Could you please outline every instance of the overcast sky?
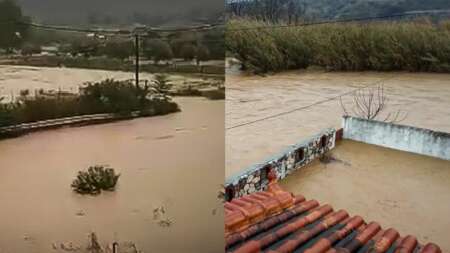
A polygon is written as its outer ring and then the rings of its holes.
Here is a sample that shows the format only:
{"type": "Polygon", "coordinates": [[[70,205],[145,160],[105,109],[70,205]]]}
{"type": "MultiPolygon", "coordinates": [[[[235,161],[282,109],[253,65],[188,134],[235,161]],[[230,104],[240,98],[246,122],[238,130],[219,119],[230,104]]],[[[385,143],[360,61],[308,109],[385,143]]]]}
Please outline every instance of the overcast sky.
{"type": "Polygon", "coordinates": [[[184,18],[189,17],[194,19],[223,12],[224,8],[224,0],[16,0],[22,7],[25,14],[29,15],[36,19],[41,21],[63,23],[86,22],[89,14],[109,15],[121,20],[125,20],[136,12],[152,16],[169,16],[172,18],[184,18]]]}

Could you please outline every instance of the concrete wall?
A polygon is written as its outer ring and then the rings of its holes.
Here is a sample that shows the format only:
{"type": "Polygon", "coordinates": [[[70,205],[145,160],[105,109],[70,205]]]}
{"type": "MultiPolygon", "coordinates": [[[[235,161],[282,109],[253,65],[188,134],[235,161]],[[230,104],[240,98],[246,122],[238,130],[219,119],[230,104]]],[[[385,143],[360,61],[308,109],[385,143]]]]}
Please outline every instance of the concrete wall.
{"type": "Polygon", "coordinates": [[[441,132],[407,126],[351,117],[344,117],[343,123],[344,133],[344,139],[348,139],[390,148],[419,154],[431,156],[447,160],[450,160],[450,134],[441,132]]]}
{"type": "Polygon", "coordinates": [[[246,195],[255,192],[265,190],[269,182],[267,177],[270,170],[275,170],[278,179],[282,179],[297,170],[306,165],[331,149],[335,147],[336,131],[335,129],[328,129],[304,141],[292,146],[283,152],[270,158],[263,162],[252,166],[233,176],[227,179],[225,185],[225,196],[227,200],[246,195]]]}

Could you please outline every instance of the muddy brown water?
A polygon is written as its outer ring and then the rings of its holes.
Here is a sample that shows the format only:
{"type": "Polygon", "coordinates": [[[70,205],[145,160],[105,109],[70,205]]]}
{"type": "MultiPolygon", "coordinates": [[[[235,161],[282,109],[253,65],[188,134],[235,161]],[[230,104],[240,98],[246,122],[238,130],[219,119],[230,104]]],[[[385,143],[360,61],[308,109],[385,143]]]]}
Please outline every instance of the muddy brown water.
{"type": "MultiPolygon", "coordinates": [[[[439,131],[450,132],[450,74],[402,73],[378,73],[372,72],[350,73],[330,73],[318,71],[296,71],[270,75],[265,77],[245,74],[228,69],[226,80],[227,95],[226,106],[226,128],[231,128],[240,124],[303,107],[307,108],[289,114],[244,126],[226,130],[226,176],[228,177],[239,172],[248,166],[262,161],[283,150],[287,147],[313,135],[328,127],[341,128],[341,117],[343,113],[338,99],[307,107],[313,104],[350,91],[356,88],[380,82],[384,83],[389,100],[389,110],[402,110],[408,114],[407,119],[400,123],[439,131]]],[[[352,215],[360,215],[368,221],[378,221],[385,228],[392,227],[399,230],[403,235],[410,234],[417,236],[422,242],[432,241],[439,244],[443,249],[450,250],[448,235],[450,231],[450,162],[378,147],[346,141],[332,153],[342,161],[325,166],[317,161],[310,166],[288,177],[281,182],[282,186],[297,194],[303,194],[309,199],[316,199],[323,203],[332,204],[336,210],[345,209],[352,215]]],[[[347,95],[342,100],[348,107],[351,103],[352,97],[347,95]]]]}
{"type": "MultiPolygon", "coordinates": [[[[59,68],[43,67],[21,66],[0,65],[0,95],[5,101],[9,101],[14,97],[19,96],[21,90],[30,90],[32,95],[34,90],[40,89],[57,91],[58,90],[75,93],[78,92],[80,86],[86,82],[98,82],[107,79],[125,80],[134,79],[134,73],[130,72],[115,71],[82,69],[74,68],[59,68]]],[[[169,79],[175,88],[189,85],[196,86],[194,85],[217,83],[216,79],[207,76],[170,74],[169,79]]],[[[140,73],[140,80],[153,80],[154,74],[148,73],[140,73]]]]}
{"type": "Polygon", "coordinates": [[[325,165],[318,161],[294,173],[280,182],[281,186],[289,191],[304,195],[308,199],[316,199],[322,204],[331,204],[336,210],[343,209],[349,212],[349,215],[361,215],[367,222],[376,221],[385,229],[394,228],[403,236],[410,235],[416,236],[421,243],[433,242],[439,245],[444,252],[450,250],[450,242],[448,238],[450,231],[450,161],[443,160],[385,148],[352,141],[344,140],[330,154],[337,160],[325,165]]]}
{"type": "MultiPolygon", "coordinates": [[[[310,105],[336,96],[351,91],[356,88],[374,84],[381,81],[385,86],[385,91],[389,99],[388,110],[401,110],[407,113],[407,118],[400,123],[419,127],[433,129],[439,131],[450,132],[450,74],[404,73],[377,73],[373,72],[349,73],[334,73],[318,71],[296,71],[277,74],[264,77],[245,74],[228,70],[226,81],[227,94],[226,107],[226,129],[237,125],[310,105]]],[[[289,146],[318,133],[322,129],[330,127],[341,127],[341,117],[343,113],[338,99],[309,107],[292,113],[253,124],[232,129],[226,130],[226,173],[228,177],[255,163],[259,162],[283,150],[289,146]]],[[[343,97],[343,103],[350,107],[352,97],[348,95],[343,97]]]]}
{"type": "MultiPolygon", "coordinates": [[[[0,253],[31,252],[53,252],[53,243],[58,246],[62,243],[86,247],[89,232],[96,232],[102,244],[118,241],[122,243],[133,241],[142,252],[220,252],[223,248],[223,214],[221,201],[217,198],[224,176],[224,102],[197,98],[176,98],[183,112],[160,117],[143,118],[106,124],[61,129],[38,132],[17,138],[0,141],[0,253]],[[121,174],[117,190],[93,197],[76,195],[69,186],[79,170],[95,164],[111,165],[121,174]],[[153,210],[162,206],[166,212],[154,220],[153,210]],[[168,227],[159,225],[160,220],[172,222],[168,227]]],[[[88,80],[93,72],[85,70],[84,76],[76,70],[74,74],[88,80]]],[[[45,74],[37,72],[36,79],[48,78],[45,74]]],[[[40,88],[38,80],[34,87],[40,88]]]]}

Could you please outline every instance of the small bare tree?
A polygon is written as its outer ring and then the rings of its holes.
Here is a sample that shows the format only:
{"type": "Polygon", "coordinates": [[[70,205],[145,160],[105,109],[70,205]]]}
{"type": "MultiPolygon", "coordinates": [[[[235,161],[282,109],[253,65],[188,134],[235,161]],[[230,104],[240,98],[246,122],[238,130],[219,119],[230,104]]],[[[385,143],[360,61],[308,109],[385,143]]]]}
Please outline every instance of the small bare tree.
{"type": "Polygon", "coordinates": [[[373,87],[369,87],[355,91],[353,94],[353,107],[349,111],[345,106],[342,100],[342,95],[340,98],[340,104],[345,116],[349,116],[351,115],[362,118],[370,120],[381,119],[385,122],[394,123],[400,122],[406,119],[407,113],[397,110],[388,112],[388,98],[385,92],[383,84],[373,87]]]}

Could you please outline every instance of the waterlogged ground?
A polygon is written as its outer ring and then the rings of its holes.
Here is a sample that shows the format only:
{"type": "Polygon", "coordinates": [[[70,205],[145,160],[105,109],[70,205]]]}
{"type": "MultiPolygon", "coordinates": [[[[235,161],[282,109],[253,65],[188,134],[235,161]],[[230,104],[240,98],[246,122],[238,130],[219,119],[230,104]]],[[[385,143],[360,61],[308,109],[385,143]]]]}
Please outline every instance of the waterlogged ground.
{"type": "MultiPolygon", "coordinates": [[[[16,66],[0,65],[0,97],[4,97],[4,101],[10,101],[12,97],[17,97],[21,90],[30,90],[32,95],[34,90],[42,89],[46,90],[63,91],[77,93],[80,86],[86,82],[98,82],[107,79],[125,80],[134,79],[134,73],[130,72],[94,70],[71,68],[56,68],[44,67],[16,66]]],[[[182,75],[170,74],[169,78],[174,88],[183,87],[190,85],[193,87],[198,86],[205,86],[217,83],[217,79],[211,77],[196,75],[182,75]]],[[[140,73],[140,80],[152,80],[155,75],[148,73],[140,73]]]]}
{"type": "MultiPolygon", "coordinates": [[[[343,114],[339,99],[318,103],[350,91],[356,88],[380,82],[384,83],[389,100],[388,110],[402,110],[408,114],[407,119],[400,123],[442,131],[450,132],[450,74],[400,73],[375,73],[371,72],[353,73],[329,73],[317,71],[299,71],[276,74],[265,77],[243,74],[237,71],[228,71],[226,81],[226,128],[231,128],[237,125],[303,107],[303,109],[292,113],[253,124],[226,130],[226,175],[230,176],[246,167],[269,157],[279,152],[288,146],[312,135],[325,128],[341,126],[341,118],[343,114]]],[[[343,103],[350,107],[352,96],[343,96],[343,103]]]]}
{"type": "Polygon", "coordinates": [[[281,181],[281,186],[290,191],[304,195],[308,199],[315,199],[324,204],[331,204],[336,210],[343,209],[347,210],[350,215],[361,215],[367,222],[374,221],[379,222],[384,229],[395,228],[404,236],[410,234],[415,236],[423,243],[431,241],[439,245],[444,252],[450,250],[450,242],[448,238],[450,230],[450,162],[433,158],[375,146],[352,141],[343,141],[331,154],[336,160],[328,164],[324,164],[318,161],[300,170],[281,181]]]}
{"type": "MultiPolygon", "coordinates": [[[[62,252],[61,243],[67,246],[86,248],[89,232],[96,232],[102,244],[118,241],[123,245],[131,241],[143,252],[218,252],[223,249],[223,221],[222,202],[217,198],[224,176],[224,101],[212,101],[202,98],[176,98],[183,112],[160,117],[143,118],[107,124],[53,130],[33,133],[22,137],[0,141],[0,253],[30,252],[62,252]],[[111,165],[122,174],[116,192],[102,194],[95,197],[81,196],[72,192],[69,186],[79,170],[95,164],[111,165]],[[161,210],[161,206],[165,211],[154,214],[155,209],[161,210]]],[[[37,69],[5,68],[1,65],[0,88],[17,90],[16,85],[25,88],[55,88],[64,83],[69,89],[84,81],[92,81],[110,77],[112,72],[85,70],[37,69]]],[[[116,75],[127,77],[128,73],[116,75]]]]}

